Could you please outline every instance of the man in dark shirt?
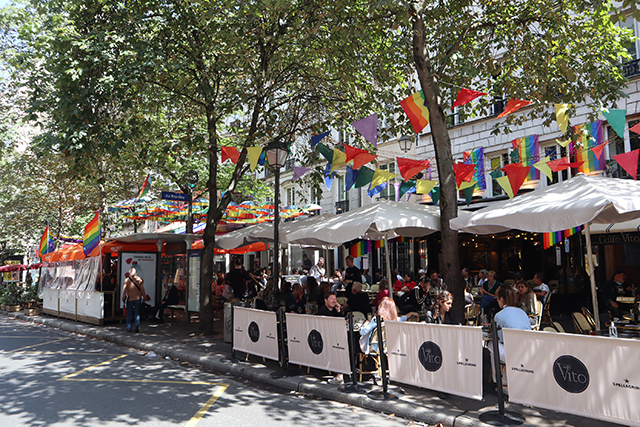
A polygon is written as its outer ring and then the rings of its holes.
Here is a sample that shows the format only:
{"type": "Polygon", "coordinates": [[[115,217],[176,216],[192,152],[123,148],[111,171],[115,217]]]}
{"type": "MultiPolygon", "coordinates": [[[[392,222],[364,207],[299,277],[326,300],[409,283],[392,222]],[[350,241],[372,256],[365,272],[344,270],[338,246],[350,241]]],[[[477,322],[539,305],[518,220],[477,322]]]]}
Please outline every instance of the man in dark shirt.
{"type": "Polygon", "coordinates": [[[325,294],[324,301],[325,301],[324,305],[318,308],[316,315],[328,316],[337,317],[342,317],[345,315],[340,312],[341,306],[337,301],[337,297],[335,292],[329,292],[325,294]]]}
{"type": "Polygon", "coordinates": [[[246,296],[247,288],[247,281],[249,277],[247,273],[242,264],[242,260],[239,258],[234,259],[234,268],[230,270],[225,277],[227,282],[234,292],[234,297],[242,299],[246,296]]]}
{"type": "Polygon", "coordinates": [[[178,290],[172,283],[168,283],[167,286],[166,293],[159,307],[155,316],[152,320],[154,320],[160,323],[164,323],[164,311],[167,306],[171,305],[175,305],[179,303],[179,295],[178,290]]]}
{"type": "Polygon", "coordinates": [[[613,278],[605,283],[603,287],[603,294],[608,310],[611,312],[612,318],[622,318],[622,313],[618,302],[617,301],[617,297],[628,297],[633,296],[632,287],[625,284],[626,279],[626,275],[625,271],[621,269],[614,270],[613,278]]]}
{"type": "Polygon", "coordinates": [[[299,283],[295,283],[292,287],[292,292],[286,295],[285,300],[285,307],[287,313],[295,313],[304,314],[305,312],[306,299],[303,293],[302,287],[299,283]]]}
{"type": "Polygon", "coordinates": [[[363,313],[366,317],[367,313],[371,313],[371,305],[369,301],[369,297],[366,293],[362,292],[362,283],[356,281],[352,283],[351,293],[347,297],[347,306],[350,311],[357,311],[363,313]]]}
{"type": "Polygon", "coordinates": [[[312,261],[308,258],[307,254],[303,254],[303,258],[302,263],[303,268],[307,270],[307,271],[311,270],[312,266],[313,266],[312,261]]]}
{"type": "Polygon", "coordinates": [[[362,276],[360,269],[354,265],[354,261],[353,257],[349,255],[345,258],[346,268],[345,273],[344,282],[348,284],[355,282],[361,282],[362,276]]]}
{"type": "Polygon", "coordinates": [[[420,280],[418,286],[416,286],[410,291],[406,300],[406,304],[403,304],[400,308],[401,313],[405,314],[412,311],[419,312],[426,312],[431,307],[432,303],[430,295],[431,281],[427,276],[423,276],[420,280]]]}

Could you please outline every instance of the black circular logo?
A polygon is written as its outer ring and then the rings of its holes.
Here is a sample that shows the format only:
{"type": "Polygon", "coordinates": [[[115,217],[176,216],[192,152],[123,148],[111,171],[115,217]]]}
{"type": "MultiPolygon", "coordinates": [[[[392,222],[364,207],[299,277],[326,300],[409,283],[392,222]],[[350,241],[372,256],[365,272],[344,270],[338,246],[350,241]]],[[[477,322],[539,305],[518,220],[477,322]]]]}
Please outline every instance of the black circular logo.
{"type": "Polygon", "coordinates": [[[323,340],[321,335],[318,331],[314,329],[309,333],[308,338],[308,343],[309,347],[313,353],[317,355],[322,353],[323,349],[323,340]]]}
{"type": "Polygon", "coordinates": [[[555,380],[560,387],[566,391],[572,393],[580,393],[584,391],[588,388],[590,379],[588,371],[585,365],[578,359],[569,355],[563,355],[556,359],[553,365],[553,373],[555,380]]]}
{"type": "Polygon", "coordinates": [[[438,371],[442,365],[442,353],[440,347],[436,343],[429,341],[423,343],[420,347],[418,352],[418,356],[419,360],[422,365],[427,371],[434,372],[438,371]]]}
{"type": "Polygon", "coordinates": [[[248,334],[252,342],[256,343],[259,339],[260,335],[259,327],[256,322],[253,321],[249,324],[248,329],[248,334]]]}

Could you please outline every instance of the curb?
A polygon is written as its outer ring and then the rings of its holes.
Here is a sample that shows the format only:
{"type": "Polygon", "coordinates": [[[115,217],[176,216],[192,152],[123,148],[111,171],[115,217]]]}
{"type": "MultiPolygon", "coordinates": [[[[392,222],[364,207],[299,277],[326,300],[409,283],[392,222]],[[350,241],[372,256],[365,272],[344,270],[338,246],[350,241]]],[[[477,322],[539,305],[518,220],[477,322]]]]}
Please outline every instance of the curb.
{"type": "Polygon", "coordinates": [[[113,333],[99,328],[42,316],[28,316],[22,313],[1,313],[6,316],[13,319],[39,324],[69,332],[96,338],[142,351],[153,351],[160,357],[168,357],[204,367],[213,371],[242,379],[246,379],[273,386],[286,390],[303,393],[362,408],[432,425],[440,423],[445,427],[480,427],[485,425],[465,411],[451,409],[440,405],[426,406],[414,406],[405,401],[394,401],[374,400],[363,394],[353,394],[340,392],[336,387],[327,384],[306,382],[304,377],[287,377],[275,379],[270,377],[271,371],[244,365],[200,352],[191,352],[184,349],[155,343],[141,342],[140,338],[144,339],[144,335],[136,335],[136,338],[113,333]]]}

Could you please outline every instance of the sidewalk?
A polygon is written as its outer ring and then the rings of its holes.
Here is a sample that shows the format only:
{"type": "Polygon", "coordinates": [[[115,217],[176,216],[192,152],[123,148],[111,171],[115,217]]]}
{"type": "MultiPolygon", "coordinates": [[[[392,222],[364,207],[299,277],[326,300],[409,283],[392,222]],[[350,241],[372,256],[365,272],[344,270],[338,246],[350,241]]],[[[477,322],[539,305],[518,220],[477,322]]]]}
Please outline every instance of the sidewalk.
{"type": "MultiPolygon", "coordinates": [[[[142,322],[139,334],[126,333],[123,324],[102,326],[95,326],[52,317],[47,315],[28,317],[21,313],[1,313],[6,316],[100,339],[144,351],[153,351],[160,356],[184,361],[214,371],[275,386],[285,390],[317,396],[322,398],[389,414],[430,425],[440,423],[448,427],[487,426],[478,419],[481,413],[497,409],[497,399],[495,394],[485,391],[483,402],[450,395],[448,399],[441,399],[437,392],[399,384],[392,385],[392,390],[402,388],[405,393],[399,400],[372,400],[365,394],[340,393],[337,386],[328,384],[327,372],[311,369],[309,374],[304,366],[297,376],[274,379],[268,374],[279,369],[278,363],[253,356],[246,357],[245,353],[237,353],[238,361],[231,361],[231,345],[223,341],[222,328],[222,319],[215,319],[216,330],[221,333],[213,337],[195,337],[197,323],[186,324],[176,320],[157,325],[142,322]]],[[[513,404],[506,402],[506,411],[518,413],[526,419],[524,426],[590,426],[599,427],[619,425],[557,412],[513,404]]],[[[376,387],[369,381],[369,386],[375,390],[382,387],[376,387]]]]}

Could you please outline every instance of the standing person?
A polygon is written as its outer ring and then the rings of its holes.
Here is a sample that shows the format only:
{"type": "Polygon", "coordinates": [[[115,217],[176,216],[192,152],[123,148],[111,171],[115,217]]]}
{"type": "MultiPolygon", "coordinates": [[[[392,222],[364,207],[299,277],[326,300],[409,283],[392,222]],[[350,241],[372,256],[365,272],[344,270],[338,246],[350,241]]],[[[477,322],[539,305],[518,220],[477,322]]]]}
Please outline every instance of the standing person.
{"type": "Polygon", "coordinates": [[[226,281],[232,289],[235,297],[241,299],[245,298],[247,293],[247,281],[249,277],[246,271],[243,266],[241,258],[234,258],[234,268],[230,270],[225,277],[226,281]]]}
{"type": "Polygon", "coordinates": [[[347,286],[347,292],[349,292],[352,282],[360,282],[362,279],[362,274],[359,268],[354,265],[354,258],[350,255],[345,258],[346,269],[344,276],[344,282],[347,286]]]}
{"type": "Polygon", "coordinates": [[[139,332],[140,318],[140,308],[146,296],[143,279],[138,276],[135,268],[131,268],[124,283],[122,296],[122,300],[126,305],[126,328],[127,332],[139,332]]]}
{"type": "Polygon", "coordinates": [[[303,269],[307,270],[307,272],[311,270],[312,266],[312,262],[311,261],[308,257],[306,253],[303,253],[302,257],[303,257],[302,263],[303,269]]]}
{"type": "Polygon", "coordinates": [[[427,323],[458,325],[459,321],[457,314],[452,307],[453,301],[453,295],[447,291],[443,291],[437,298],[431,310],[427,314],[427,323]]]}
{"type": "Polygon", "coordinates": [[[308,275],[314,277],[317,281],[321,281],[325,278],[326,272],[325,268],[324,267],[324,258],[320,257],[317,264],[311,268],[308,275]]]}

